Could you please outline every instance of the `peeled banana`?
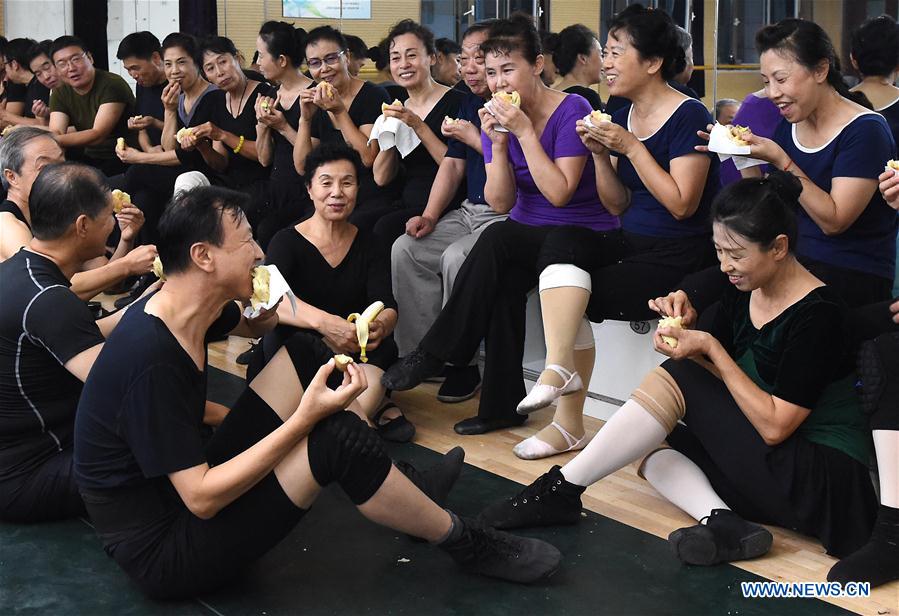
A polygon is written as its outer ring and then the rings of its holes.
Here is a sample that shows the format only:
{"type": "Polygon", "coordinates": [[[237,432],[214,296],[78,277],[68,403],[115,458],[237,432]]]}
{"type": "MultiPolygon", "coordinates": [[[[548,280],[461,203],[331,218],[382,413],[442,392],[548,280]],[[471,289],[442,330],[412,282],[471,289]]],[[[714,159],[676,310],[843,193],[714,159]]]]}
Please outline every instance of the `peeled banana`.
{"type": "Polygon", "coordinates": [[[358,342],[361,350],[360,357],[360,362],[367,363],[366,348],[369,336],[369,328],[370,322],[376,318],[381,312],[385,306],[382,301],[376,301],[368,306],[362,314],[356,313],[350,314],[347,320],[352,323],[355,323],[358,342]]]}

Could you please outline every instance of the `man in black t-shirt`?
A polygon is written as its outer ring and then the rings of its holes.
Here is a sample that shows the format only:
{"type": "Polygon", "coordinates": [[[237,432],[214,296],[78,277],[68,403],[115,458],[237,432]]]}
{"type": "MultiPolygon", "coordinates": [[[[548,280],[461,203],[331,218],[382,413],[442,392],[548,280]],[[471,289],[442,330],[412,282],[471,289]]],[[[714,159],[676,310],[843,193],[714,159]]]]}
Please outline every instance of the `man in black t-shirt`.
{"type": "Polygon", "coordinates": [[[160,43],[157,37],[147,30],[129,34],[120,43],[117,52],[117,57],[131,76],[137,83],[136,87],[134,116],[128,119],[128,128],[139,132],[139,139],[142,151],[150,151],[155,146],[160,146],[164,121],[164,108],[161,98],[163,90],[168,83],[163,68],[160,43]]]}
{"type": "Polygon", "coordinates": [[[85,303],[69,289],[69,280],[85,261],[105,253],[105,239],[114,224],[112,198],[96,170],[70,162],[45,166],[34,182],[29,205],[34,239],[0,266],[0,378],[0,516],[1,520],[33,522],[70,517],[84,512],[72,474],[72,442],[75,412],[82,386],[107,335],[119,320],[120,313],[95,322],[85,303]]]}
{"type": "MultiPolygon", "coordinates": [[[[241,208],[249,197],[228,189],[205,187],[179,194],[159,223],[159,248],[167,279],[160,292],[134,304],[102,352],[83,390],[75,428],[75,472],[88,511],[107,551],[145,593],[158,598],[191,597],[226,583],[248,564],[263,555],[288,534],[315,500],[322,486],[336,481],[367,518],[440,545],[466,567],[482,573],[519,581],[535,581],[553,572],[559,564],[559,552],[542,541],[516,538],[465,522],[435,504],[391,464],[377,433],[346,408],[367,386],[363,371],[351,363],[335,390],[327,386],[336,364],[300,334],[289,340],[244,391],[206,448],[198,432],[206,385],[206,340],[235,328],[255,337],[277,323],[276,310],[262,314],[255,328],[242,321],[233,299],[248,300],[254,291],[254,264],[263,257],[241,208]]],[[[353,190],[345,180],[334,184],[353,190]]]]}
{"type": "Polygon", "coordinates": [[[37,43],[33,39],[23,38],[18,38],[10,41],[6,49],[6,73],[10,83],[8,92],[6,109],[0,110],[0,128],[12,125],[28,125],[47,126],[49,120],[46,116],[36,118],[33,109],[35,102],[40,100],[45,106],[49,101],[49,89],[40,83],[29,68],[29,52],[37,43]]]}

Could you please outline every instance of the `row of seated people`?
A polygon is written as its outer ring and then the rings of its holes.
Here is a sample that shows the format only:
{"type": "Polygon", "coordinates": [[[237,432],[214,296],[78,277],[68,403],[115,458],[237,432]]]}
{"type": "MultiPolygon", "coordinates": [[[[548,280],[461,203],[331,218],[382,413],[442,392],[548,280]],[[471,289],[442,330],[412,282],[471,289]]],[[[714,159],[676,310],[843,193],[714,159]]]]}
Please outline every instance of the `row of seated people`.
{"type": "MultiPolygon", "coordinates": [[[[705,493],[680,486],[674,492],[697,495],[695,503],[676,502],[697,519],[714,513],[709,523],[671,536],[683,561],[704,564],[760,555],[771,545],[766,530],[742,521],[736,514],[721,513],[730,507],[750,519],[793,527],[821,538],[830,553],[844,557],[869,538],[876,511],[879,529],[861,562],[867,566],[874,550],[877,575],[891,579],[896,553],[889,553],[889,532],[895,532],[896,493],[881,489],[881,509],[875,508],[872,486],[859,478],[865,455],[857,406],[843,406],[832,412],[833,422],[824,421],[806,433],[796,431],[825,387],[844,383],[844,372],[819,370],[810,391],[791,380],[800,377],[784,370],[782,388],[779,369],[804,356],[794,349],[794,357],[778,346],[790,340],[817,360],[833,359],[832,366],[844,366],[848,347],[835,346],[829,355],[810,345],[843,328],[841,311],[827,312],[841,296],[860,305],[889,298],[885,280],[891,285],[896,220],[876,185],[884,162],[896,155],[894,142],[884,118],[851,102],[837,69],[829,39],[813,24],[791,20],[763,29],[758,38],[769,99],[783,104],[784,124],[803,125],[809,114],[822,113],[834,124],[800,131],[798,137],[807,143],[822,139],[826,145],[809,153],[786,128],[781,140],[748,137],[753,155],[802,178],[799,189],[786,178],[744,182],[737,191],[724,192],[711,208],[718,187],[716,162],[701,150],[704,144],[696,132],[706,130],[711,118],[703,106],[669,87],[667,82],[686,61],[674,24],[662,12],[632,7],[614,17],[603,63],[612,93],[632,102],[607,121],[587,124],[581,119],[593,110],[583,98],[547,88],[540,79],[543,59],[538,35],[530,22],[518,19],[496,22],[468,33],[461,43],[472,57],[472,76],[484,75],[477,93],[478,79],[471,78],[472,97],[479,97],[469,122],[480,125],[480,132],[466,122],[444,123],[439,132],[461,131],[451,146],[459,147],[460,156],[444,155],[421,218],[409,220],[409,231],[393,245],[393,284],[400,315],[406,314],[402,294],[417,284],[400,284],[396,260],[429,240],[435,242],[428,266],[418,272],[438,281],[429,297],[420,293],[410,301],[431,310],[433,325],[409,344],[404,360],[382,378],[385,389],[403,389],[413,386],[448,361],[463,369],[469,365],[482,337],[487,341],[487,366],[479,416],[457,426],[458,433],[477,433],[523,422],[525,414],[564,394],[553,424],[516,448],[521,457],[536,458],[586,446],[582,423],[583,383],[592,367],[592,333],[587,340],[581,318],[585,313],[594,320],[605,318],[646,318],[651,310],[692,320],[683,299],[662,299],[668,291],[678,287],[685,275],[702,272],[695,282],[686,285],[694,302],[703,293],[717,299],[718,279],[701,270],[711,261],[710,220],[716,220],[715,245],[722,257],[721,265],[741,293],[742,303],[725,294],[726,317],[716,319],[712,332],[725,350],[713,349],[708,337],[675,352],[657,341],[657,348],[680,360],[695,355],[710,355],[723,377],[724,397],[731,396],[735,423],[744,423],[729,436],[746,445],[748,455],[768,456],[773,448],[793,457],[794,467],[818,474],[783,477],[778,468],[769,472],[773,481],[784,481],[798,493],[793,500],[771,502],[758,500],[758,489],[770,491],[772,483],[755,486],[746,483],[750,476],[736,473],[733,463],[705,448],[708,438],[726,440],[715,425],[703,433],[701,415],[693,423],[703,439],[692,433],[691,447],[676,448],[680,456],[676,480],[705,477],[712,486],[705,493]],[[524,392],[521,382],[521,350],[524,326],[523,307],[527,292],[539,283],[548,345],[548,366],[537,387],[520,405],[524,392]],[[726,338],[728,326],[746,326],[747,318],[751,324],[780,320],[790,322],[769,340],[726,338]],[[724,359],[740,360],[741,343],[743,352],[764,348],[769,365],[754,373],[738,360],[736,369],[744,376],[741,389],[726,377],[734,368],[724,359]],[[461,248],[470,255],[457,267],[456,281],[440,280],[441,255],[461,240],[461,248]],[[856,489],[853,498],[835,497],[826,502],[842,520],[838,525],[807,513],[807,503],[820,504],[824,493],[843,494],[856,489]],[[797,204],[798,232],[792,234],[789,219],[779,221],[753,209],[759,202],[782,212],[797,204]],[[439,218],[463,178],[467,181],[471,209],[457,209],[439,218]],[[496,99],[488,112],[481,104],[491,91],[519,92],[520,108],[496,99]],[[816,284],[798,298],[784,292],[785,288],[808,286],[813,280],[830,285],[822,300],[816,284]],[[800,319],[783,319],[789,309],[800,306],[814,315],[812,329],[800,319]],[[472,201],[472,170],[479,171],[484,179],[480,200],[472,201]],[[742,271],[733,264],[747,257],[736,253],[753,250],[762,255],[742,271]],[[492,219],[476,225],[474,214],[509,214],[508,220],[492,219]],[[727,549],[726,543],[733,537],[744,538],[747,548],[727,549]],[[822,79],[801,80],[823,62],[822,79]],[[735,198],[750,191],[751,186],[758,192],[748,203],[735,198]],[[820,187],[824,176],[837,178],[826,189],[820,187]],[[793,246],[799,238],[797,255],[802,265],[793,260],[793,246]],[[712,547],[712,556],[697,557],[697,540],[703,555],[712,547]],[[857,479],[841,484],[834,474],[857,479]],[[486,228],[476,243],[471,232],[486,228]],[[755,306],[761,303],[763,312],[758,319],[755,306]],[[741,224],[746,221],[759,223],[758,228],[741,224]],[[829,198],[830,210],[819,202],[829,198]],[[709,491],[718,494],[717,500],[708,498],[709,491]],[[650,307],[646,300],[658,297],[650,307]],[[440,311],[441,299],[447,306],[440,311]]],[[[300,136],[310,128],[300,119],[292,153],[295,164],[298,149],[303,156],[304,182],[313,205],[313,213],[305,220],[278,233],[269,248],[267,260],[307,277],[302,290],[334,283],[344,262],[353,263],[352,274],[341,280],[342,292],[359,302],[361,288],[367,288],[367,300],[387,298],[389,275],[385,266],[379,271],[366,264],[384,244],[384,233],[370,238],[349,219],[366,184],[364,158],[348,138],[352,150],[335,146],[302,152],[300,136]],[[308,165],[318,151],[327,164],[308,165]],[[320,276],[308,265],[318,259],[320,276]],[[347,259],[355,249],[357,258],[347,259]]],[[[687,425],[683,389],[698,387],[702,392],[695,406],[703,406],[711,392],[709,382],[687,385],[670,376],[669,363],[640,389],[657,395],[635,396],[632,405],[615,416],[622,428],[630,433],[640,433],[656,447],[679,419],[687,425]],[[647,417],[656,423],[651,430],[639,422],[647,417]],[[666,404],[656,404],[667,392],[666,404]],[[659,436],[658,426],[668,429],[659,436]]],[[[580,507],[579,494],[583,486],[648,453],[642,439],[623,439],[612,423],[601,431],[620,448],[617,452],[609,445],[594,445],[575,460],[591,470],[588,474],[555,470],[529,489],[541,496],[560,485],[566,498],[564,505],[580,507]]],[[[285,340],[303,340],[302,346],[317,357],[353,347],[352,336],[336,328],[326,334],[327,325],[337,325],[332,312],[301,304],[300,321],[290,322],[291,312],[282,304],[276,312],[285,325],[319,332],[319,336],[296,338],[280,333],[264,354],[264,363],[253,383],[275,364],[285,340]]],[[[487,511],[484,517],[499,526],[572,521],[569,507],[560,514],[537,507],[536,517],[524,515],[508,521],[508,506],[521,513],[516,499],[487,511]]],[[[392,50],[405,50],[396,56],[397,64],[408,69],[427,49],[414,24],[405,24],[413,31],[400,34],[392,50]],[[404,49],[402,36],[413,38],[404,49]]],[[[158,476],[168,474],[188,510],[197,503],[186,498],[173,471],[187,468],[185,458],[158,465],[137,459],[142,471],[158,476]]],[[[118,504],[103,500],[92,491],[124,486],[135,478],[107,482],[94,476],[81,485],[100,502],[95,513],[102,518],[118,504]]],[[[894,413],[875,427],[878,458],[885,455],[890,468],[890,434],[896,434],[894,413]],[[882,447],[877,432],[888,433],[882,447]]],[[[374,341],[386,340],[396,324],[398,344],[405,320],[388,308],[375,329],[374,341]]],[[[309,55],[311,44],[305,49],[309,67],[342,66],[341,48],[331,52],[335,57],[309,55]]],[[[357,409],[365,417],[380,404],[384,389],[361,395],[357,409]]],[[[187,137],[186,152],[198,150],[204,161],[215,161],[215,155],[201,150],[217,146],[187,137]]],[[[373,173],[398,162],[395,151],[387,158],[379,150],[372,161],[373,173]]],[[[190,252],[190,263],[203,272],[215,269],[203,254],[190,252]]],[[[409,116],[408,103],[400,110],[384,109],[384,116],[395,114],[410,127],[417,122],[409,116]]],[[[257,112],[259,123],[278,101],[261,100],[257,112]]],[[[368,382],[381,375],[366,368],[351,371],[368,382]]],[[[236,425],[241,414],[230,412],[219,432],[230,423],[236,425]]],[[[313,104],[327,95],[327,88],[314,88],[313,104]]],[[[182,271],[178,261],[171,265],[163,249],[166,270],[182,271]]],[[[838,579],[858,579],[860,568],[849,566],[849,575],[838,579]]],[[[879,177],[888,196],[892,174],[879,177]]],[[[86,228],[85,241],[100,236],[97,229],[86,228]]],[[[250,141],[240,137],[232,148],[239,150],[250,141]]],[[[644,465],[650,479],[649,468],[657,466],[650,457],[644,465]]],[[[889,481],[889,471],[881,471],[881,480],[889,481]]],[[[24,260],[27,250],[16,254],[18,262],[24,260]]],[[[334,308],[338,316],[348,310],[343,306],[334,308]]],[[[416,71],[399,72],[400,80],[416,71]]],[[[662,330],[667,335],[678,338],[678,332],[662,330]]],[[[249,215],[254,206],[242,201],[249,215]]],[[[163,224],[153,231],[162,237],[163,224]]],[[[399,422],[397,432],[409,431],[399,422]]],[[[212,232],[213,244],[222,239],[212,232]]],[[[75,217],[73,233],[80,233],[75,217]]],[[[544,497],[549,507],[559,505],[544,497]]],[[[667,474],[660,484],[673,478],[667,474]]],[[[390,364],[385,358],[380,369],[390,364]]],[[[360,303],[349,308],[359,311],[360,303]]]]}

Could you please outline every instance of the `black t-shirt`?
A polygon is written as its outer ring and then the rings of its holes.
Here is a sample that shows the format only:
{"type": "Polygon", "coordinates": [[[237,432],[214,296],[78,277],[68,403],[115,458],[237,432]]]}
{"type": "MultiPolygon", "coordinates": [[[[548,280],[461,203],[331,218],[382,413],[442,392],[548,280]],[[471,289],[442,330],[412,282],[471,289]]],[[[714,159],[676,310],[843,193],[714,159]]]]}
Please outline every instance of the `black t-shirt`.
{"type": "MultiPolygon", "coordinates": [[[[384,88],[365,81],[351,103],[348,112],[350,118],[355,126],[373,125],[382,112],[381,104],[392,102],[384,88]]],[[[373,173],[370,168],[365,168],[360,179],[359,191],[357,197],[357,205],[364,205],[373,200],[391,202],[398,197],[398,189],[396,181],[387,187],[379,187],[374,183],[373,173]]],[[[342,133],[332,124],[329,113],[319,108],[311,122],[311,137],[318,139],[323,143],[346,143],[342,133]]]]}
{"type": "Polygon", "coordinates": [[[10,213],[18,220],[23,223],[31,230],[30,225],[18,205],[8,199],[0,203],[0,213],[7,212],[5,213],[10,213]]]}
{"type": "MultiPolygon", "coordinates": [[[[401,161],[402,202],[405,207],[426,207],[430,191],[439,166],[423,144],[421,144],[401,161]]],[[[447,138],[443,136],[440,129],[445,117],[456,118],[466,95],[458,90],[449,89],[434,106],[423,120],[432,132],[442,141],[446,144],[447,138]]],[[[461,184],[455,196],[451,202],[451,207],[456,205],[465,197],[465,187],[461,184]]]]}
{"type": "Polygon", "coordinates": [[[75,411],[82,388],[81,381],[65,369],[64,364],[82,352],[105,341],[85,303],[69,290],[70,283],[53,261],[39,254],[23,249],[0,265],[0,394],[0,480],[9,479],[32,471],[58,452],[71,445],[75,411]]]}
{"type": "MultiPolygon", "coordinates": [[[[224,106],[224,92],[215,86],[210,84],[193,104],[189,112],[185,107],[185,97],[183,93],[179,96],[177,130],[186,127],[193,127],[211,121],[215,110],[219,105],[224,106]]],[[[211,169],[197,150],[186,151],[177,146],[175,152],[180,162],[190,169],[200,171],[210,177],[215,176],[215,172],[211,169]]]]}
{"type": "Polygon", "coordinates": [[[603,110],[604,108],[603,104],[599,95],[596,91],[590,88],[579,85],[574,85],[564,90],[565,93],[576,94],[581,96],[586,99],[591,106],[593,110],[603,110]]]}
{"type": "Polygon", "coordinates": [[[272,239],[268,247],[266,263],[276,265],[298,298],[322,310],[344,317],[354,312],[360,312],[373,302],[380,300],[389,308],[397,309],[391,286],[389,258],[385,252],[370,234],[360,230],[343,260],[335,267],[331,267],[316,247],[292,226],[278,232],[272,239]]]}
{"type": "MultiPolygon", "coordinates": [[[[220,128],[235,135],[244,137],[246,141],[255,141],[257,121],[254,108],[258,96],[267,94],[270,88],[267,83],[259,83],[246,96],[243,107],[236,117],[232,115],[232,111],[228,108],[228,99],[224,91],[213,99],[211,122],[220,128]]],[[[269,170],[256,161],[247,158],[240,153],[235,154],[231,148],[227,148],[228,164],[224,177],[227,184],[238,189],[243,189],[254,182],[268,177],[269,170]]],[[[239,101],[233,101],[232,106],[236,112],[239,101]]]]}
{"type": "MultiPolygon", "coordinates": [[[[293,158],[294,146],[282,135],[278,131],[272,130],[273,140],[273,158],[271,176],[272,181],[296,183],[302,182],[302,177],[297,173],[293,158]]],[[[296,132],[300,116],[300,98],[298,94],[292,106],[285,109],[278,103],[277,107],[283,114],[288,125],[296,132]]],[[[273,89],[268,96],[276,98],[278,93],[277,89],[273,89]]],[[[308,86],[314,88],[314,82],[308,86]]]]}
{"type": "Polygon", "coordinates": [[[17,102],[20,103],[25,103],[27,99],[27,91],[28,87],[27,84],[19,84],[9,80],[6,85],[7,103],[17,102]]]}
{"type": "MultiPolygon", "coordinates": [[[[165,110],[161,100],[162,92],[169,82],[163,81],[162,83],[148,87],[144,87],[138,84],[136,87],[136,100],[134,114],[142,116],[149,116],[161,121],[164,121],[165,110]]],[[[147,129],[147,133],[153,146],[161,143],[161,130],[152,127],[147,129]]]]}
{"type": "MultiPolygon", "coordinates": [[[[167,474],[199,465],[206,461],[202,433],[202,420],[205,409],[207,370],[200,371],[162,320],[145,312],[146,298],[132,306],[111,335],[94,365],[84,386],[75,423],[75,476],[80,487],[91,490],[104,490],[140,486],[155,480],[168,482],[167,474]]],[[[207,340],[231,331],[240,321],[240,310],[236,303],[229,302],[207,333],[207,340]]]]}

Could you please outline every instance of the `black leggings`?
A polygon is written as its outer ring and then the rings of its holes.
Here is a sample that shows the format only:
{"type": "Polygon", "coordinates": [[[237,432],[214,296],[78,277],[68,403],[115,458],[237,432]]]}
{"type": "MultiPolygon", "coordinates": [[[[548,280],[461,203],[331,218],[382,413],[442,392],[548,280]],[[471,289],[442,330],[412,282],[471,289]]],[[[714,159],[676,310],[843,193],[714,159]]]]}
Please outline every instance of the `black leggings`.
{"type": "Polygon", "coordinates": [[[829,553],[838,556],[849,554],[867,541],[873,524],[877,504],[867,467],[837,449],[810,442],[796,433],[776,446],[767,445],[736,403],[723,381],[696,362],[667,360],[662,366],[676,381],[685,399],[687,413],[668,438],[669,444],[695,462],[708,478],[715,491],[739,515],[761,523],[774,524],[818,537],[829,553]]]}
{"type": "MultiPolygon", "coordinates": [[[[180,501],[165,478],[113,493],[84,491],[85,502],[107,551],[147,595],[161,599],[192,597],[222,586],[281,541],[296,525],[305,513],[288,498],[272,471],[249,490],[211,518],[204,520],[193,515],[180,501]],[[128,509],[134,503],[164,503],[175,502],[158,523],[134,528],[133,518],[146,519],[146,513],[128,509]],[[142,490],[141,499],[134,499],[133,490],[142,490]]],[[[390,472],[391,464],[380,437],[353,413],[342,411],[318,423],[308,437],[309,462],[315,481],[322,487],[336,481],[355,504],[363,504],[376,493],[390,472]]],[[[281,418],[248,386],[215,434],[207,449],[207,460],[211,466],[222,464],[249,448],[283,424],[281,418]]],[[[288,341],[286,345],[304,388],[318,369],[314,352],[305,345],[288,341]]]]}
{"type": "Polygon", "coordinates": [[[0,483],[0,521],[32,523],[72,518],[83,514],[85,510],[75,482],[73,468],[73,449],[70,445],[62,451],[52,456],[29,474],[0,483]]]}
{"type": "Polygon", "coordinates": [[[590,273],[593,290],[585,313],[592,322],[600,322],[605,319],[628,320],[645,320],[658,316],[648,308],[648,300],[665,294],[687,274],[706,267],[715,257],[708,236],[680,238],[656,238],[624,232],[614,235],[590,230],[583,227],[566,226],[554,228],[547,236],[538,259],[538,271],[552,264],[572,264],[590,273]]]}

